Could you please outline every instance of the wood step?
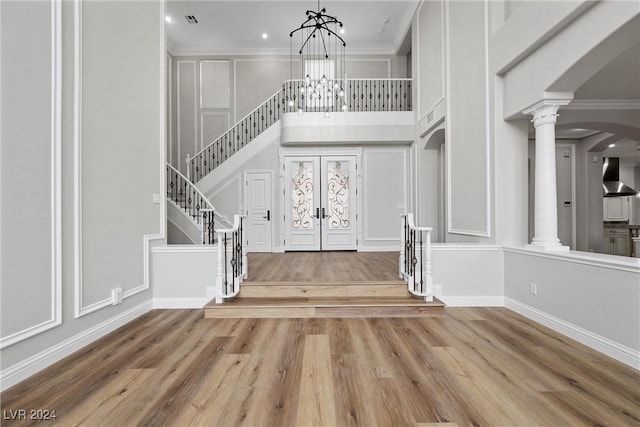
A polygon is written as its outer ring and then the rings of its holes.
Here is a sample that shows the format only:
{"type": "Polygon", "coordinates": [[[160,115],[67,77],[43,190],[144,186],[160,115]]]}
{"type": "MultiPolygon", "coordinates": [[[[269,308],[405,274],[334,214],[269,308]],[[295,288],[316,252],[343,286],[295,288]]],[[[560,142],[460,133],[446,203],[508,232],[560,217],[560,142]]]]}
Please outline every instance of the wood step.
{"type": "Polygon", "coordinates": [[[406,282],[398,281],[320,282],[255,282],[247,281],[242,283],[241,290],[241,297],[257,298],[270,297],[325,297],[329,298],[338,297],[402,297],[408,294],[406,282]]]}
{"type": "Polygon", "coordinates": [[[419,317],[435,315],[442,315],[445,304],[434,298],[434,302],[427,302],[422,299],[410,295],[402,297],[340,297],[336,298],[316,297],[260,298],[237,297],[222,304],[216,304],[212,301],[204,307],[204,318],[307,318],[322,317],[327,318],[350,317],[419,317]]]}

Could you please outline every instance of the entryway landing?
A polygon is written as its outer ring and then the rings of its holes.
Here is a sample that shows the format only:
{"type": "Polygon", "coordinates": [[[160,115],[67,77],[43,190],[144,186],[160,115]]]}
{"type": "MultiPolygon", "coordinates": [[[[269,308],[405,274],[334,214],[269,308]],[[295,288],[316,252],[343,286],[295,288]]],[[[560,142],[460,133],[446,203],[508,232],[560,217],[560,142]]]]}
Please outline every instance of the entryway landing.
{"type": "Polygon", "coordinates": [[[442,314],[443,303],[435,298],[431,303],[415,297],[408,292],[406,283],[398,278],[398,252],[381,252],[369,253],[340,251],[336,252],[289,252],[282,254],[260,253],[249,254],[249,278],[242,284],[239,296],[222,304],[209,303],[205,308],[205,318],[256,318],[345,317],[412,317],[442,314]]]}

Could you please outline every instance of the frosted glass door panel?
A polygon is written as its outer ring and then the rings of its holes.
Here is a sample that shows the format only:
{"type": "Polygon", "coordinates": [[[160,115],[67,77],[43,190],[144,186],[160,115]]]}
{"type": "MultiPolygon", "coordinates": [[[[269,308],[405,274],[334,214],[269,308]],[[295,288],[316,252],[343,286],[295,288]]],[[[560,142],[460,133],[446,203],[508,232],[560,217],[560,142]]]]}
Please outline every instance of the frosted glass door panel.
{"type": "Polygon", "coordinates": [[[285,250],[320,250],[320,221],[318,217],[320,210],[319,171],[319,157],[287,157],[285,165],[285,250]]]}

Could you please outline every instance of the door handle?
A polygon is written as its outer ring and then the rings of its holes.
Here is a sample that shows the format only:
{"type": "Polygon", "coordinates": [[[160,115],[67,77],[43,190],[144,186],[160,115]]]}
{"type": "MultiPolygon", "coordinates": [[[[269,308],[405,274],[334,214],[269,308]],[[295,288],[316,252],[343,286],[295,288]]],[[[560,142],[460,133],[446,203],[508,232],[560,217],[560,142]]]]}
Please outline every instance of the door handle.
{"type": "Polygon", "coordinates": [[[270,221],[270,210],[267,210],[267,215],[265,216],[262,217],[268,220],[266,221],[270,221]]]}
{"type": "Polygon", "coordinates": [[[323,219],[328,217],[327,216],[325,213],[325,208],[322,208],[322,217],[323,219]]]}
{"type": "Polygon", "coordinates": [[[316,208],[316,211],[315,218],[319,219],[320,217],[320,209],[318,208],[316,208]]]}

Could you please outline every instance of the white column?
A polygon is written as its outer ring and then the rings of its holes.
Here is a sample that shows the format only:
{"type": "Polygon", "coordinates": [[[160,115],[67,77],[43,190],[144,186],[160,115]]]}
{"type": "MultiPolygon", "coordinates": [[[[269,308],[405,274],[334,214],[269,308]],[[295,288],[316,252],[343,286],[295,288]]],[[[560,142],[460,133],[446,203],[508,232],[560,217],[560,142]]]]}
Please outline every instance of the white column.
{"type": "Polygon", "coordinates": [[[532,115],[535,129],[535,202],[534,237],[529,247],[545,250],[562,251],[569,251],[569,246],[562,246],[558,237],[557,210],[556,164],[555,137],[555,124],[558,116],[557,111],[560,106],[568,104],[571,100],[543,100],[522,113],[532,115]]]}

